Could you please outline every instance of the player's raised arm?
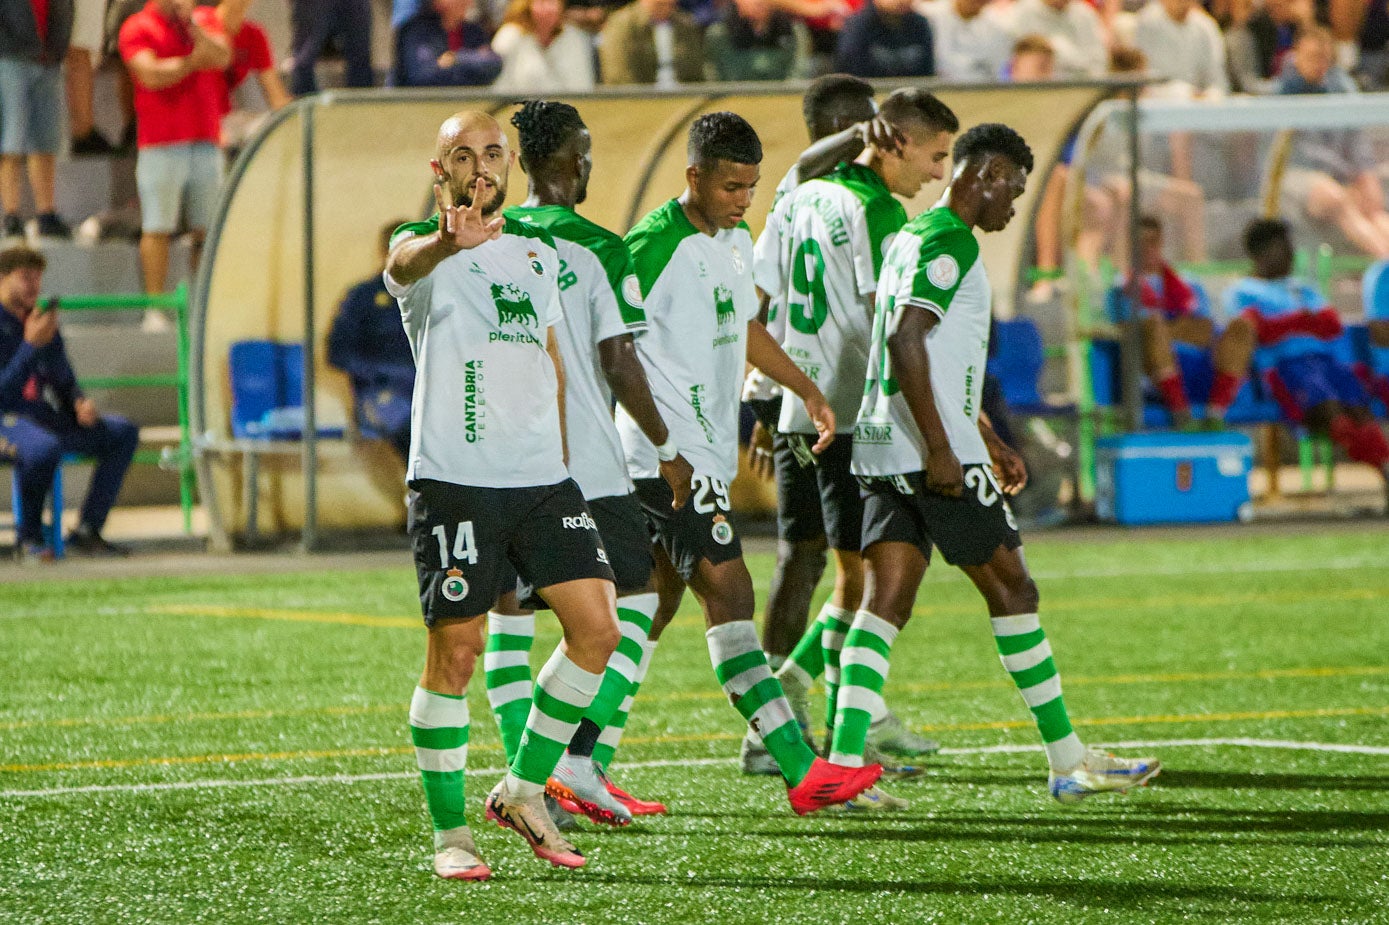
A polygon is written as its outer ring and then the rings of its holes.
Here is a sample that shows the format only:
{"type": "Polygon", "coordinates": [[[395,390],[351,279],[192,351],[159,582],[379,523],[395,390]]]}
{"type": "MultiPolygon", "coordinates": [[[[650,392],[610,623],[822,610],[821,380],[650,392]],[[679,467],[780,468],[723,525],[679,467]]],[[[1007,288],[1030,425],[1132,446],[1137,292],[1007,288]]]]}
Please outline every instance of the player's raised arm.
{"type": "Polygon", "coordinates": [[[925,344],[927,335],[940,321],[934,312],[908,303],[903,309],[895,331],[888,335],[886,343],[892,370],[914,420],[926,443],[925,476],[928,490],[952,497],[959,497],[963,490],[963,469],[951,446],[937,406],[931,382],[929,357],[925,344]]]}
{"type": "Polygon", "coordinates": [[[819,389],[789,357],[761,323],[754,320],[749,322],[747,330],[747,360],[754,366],[802,400],[819,436],[811,451],[819,454],[834,440],[836,424],[834,412],[819,389]]]}
{"type": "Polygon", "coordinates": [[[436,182],[434,188],[439,228],[432,234],[412,237],[402,241],[392,248],[386,270],[393,281],[403,285],[409,285],[427,276],[445,259],[463,250],[472,248],[501,236],[504,221],[501,214],[489,219],[484,213],[488,182],[480,176],[475,183],[472,204],[450,206],[443,182],[436,182]]]}

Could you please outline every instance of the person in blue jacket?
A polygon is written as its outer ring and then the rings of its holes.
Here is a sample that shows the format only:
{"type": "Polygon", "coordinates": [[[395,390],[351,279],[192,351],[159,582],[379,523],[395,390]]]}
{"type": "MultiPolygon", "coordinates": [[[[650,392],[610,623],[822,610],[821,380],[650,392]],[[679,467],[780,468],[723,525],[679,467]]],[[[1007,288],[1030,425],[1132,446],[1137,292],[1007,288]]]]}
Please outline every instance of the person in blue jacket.
{"type": "Polygon", "coordinates": [[[392,85],[400,87],[443,86],[481,86],[491,84],[501,71],[501,58],[491,48],[489,30],[470,17],[474,0],[431,0],[420,4],[418,11],[403,22],[397,30],[395,44],[396,57],[391,77],[392,85]]]}
{"type": "Polygon", "coordinates": [[[79,523],[66,540],[69,551],[102,556],[124,556],[127,551],[106,541],[101,533],[139,442],[139,428],[124,418],[99,413],[94,402],[82,393],[64,347],[55,304],[38,302],[47,261],[40,252],[20,245],[0,252],[0,454],[13,462],[20,498],[15,555],[22,561],[53,561],[54,551],[43,533],[42,518],[44,503],[63,455],[71,452],[97,461],[79,523]]]}
{"type": "MultiPolygon", "coordinates": [[[[380,272],[349,289],[341,304],[328,338],[328,357],[330,364],[348,374],[353,388],[356,417],[360,430],[365,434],[389,440],[404,461],[408,455],[410,440],[410,412],[415,373],[414,360],[395,299],[388,294],[380,272]]],[[[384,269],[391,234],[402,222],[397,221],[384,226],[380,236],[380,259],[384,269]]]]}

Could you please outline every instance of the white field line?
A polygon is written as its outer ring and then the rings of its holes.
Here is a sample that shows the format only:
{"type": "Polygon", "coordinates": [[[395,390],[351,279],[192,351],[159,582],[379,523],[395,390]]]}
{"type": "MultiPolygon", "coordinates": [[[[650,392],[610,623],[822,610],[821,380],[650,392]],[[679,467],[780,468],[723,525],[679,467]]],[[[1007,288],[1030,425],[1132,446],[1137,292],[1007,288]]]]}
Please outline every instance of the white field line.
{"type": "MultiPolygon", "coordinates": [[[[352,775],[310,775],[240,780],[220,779],[66,787],[0,791],[0,799],[22,799],[98,793],[145,792],[323,784],[344,784],[411,779],[417,777],[417,771],[394,772],[352,775]]],[[[1351,744],[1244,738],[1201,738],[1195,739],[1146,740],[1097,743],[1099,748],[1131,749],[1205,747],[1229,747],[1323,752],[1381,756],[1389,756],[1389,747],[1351,744]]],[[[618,764],[624,770],[684,766],[708,766],[735,763],[734,758],[708,758],[704,759],[668,759],[618,764]]],[[[977,755],[1040,752],[1042,748],[1036,745],[995,745],[991,746],[941,749],[941,755],[977,755]]],[[[468,769],[467,776],[493,776],[506,773],[506,767],[468,769]]]]}

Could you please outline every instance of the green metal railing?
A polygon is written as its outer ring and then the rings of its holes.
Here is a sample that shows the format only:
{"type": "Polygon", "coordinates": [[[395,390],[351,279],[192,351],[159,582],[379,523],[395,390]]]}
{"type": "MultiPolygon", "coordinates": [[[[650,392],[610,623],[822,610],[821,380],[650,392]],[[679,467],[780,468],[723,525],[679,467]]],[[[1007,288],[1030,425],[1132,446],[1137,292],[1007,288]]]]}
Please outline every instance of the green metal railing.
{"type": "Polygon", "coordinates": [[[188,289],[182,283],[173,293],[155,295],[135,294],[110,294],[60,297],[58,309],[64,312],[109,313],[155,309],[170,311],[174,315],[177,340],[176,371],[172,373],[79,377],[79,385],[85,389],[106,389],[164,387],[176,389],[179,429],[179,442],[176,452],[145,450],[137,451],[134,462],[176,469],[179,474],[184,533],[191,533],[195,486],[189,408],[190,343],[188,324],[188,289]]]}

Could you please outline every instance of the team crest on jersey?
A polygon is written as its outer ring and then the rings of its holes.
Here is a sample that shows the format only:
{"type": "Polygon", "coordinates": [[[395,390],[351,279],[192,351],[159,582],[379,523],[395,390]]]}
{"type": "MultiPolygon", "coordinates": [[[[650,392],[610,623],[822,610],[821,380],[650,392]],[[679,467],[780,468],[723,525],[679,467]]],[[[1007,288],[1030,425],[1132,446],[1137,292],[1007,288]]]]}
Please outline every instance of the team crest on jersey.
{"type": "Polygon", "coordinates": [[[447,601],[458,602],[465,598],[469,589],[468,583],[462,576],[462,572],[456,568],[451,568],[447,572],[441,587],[441,594],[447,601]]]}
{"type": "Polygon", "coordinates": [[[537,252],[531,251],[527,254],[530,261],[530,267],[534,274],[539,277],[544,277],[544,266],[538,259],[537,252]]]}
{"type": "Polygon", "coordinates": [[[927,276],[930,282],[939,289],[950,289],[959,281],[959,266],[954,258],[947,254],[938,256],[927,265],[927,276]]]}
{"type": "Polygon", "coordinates": [[[637,277],[633,274],[629,274],[623,279],[622,286],[622,295],[629,305],[636,307],[640,307],[644,304],[644,300],[639,281],[637,277]]]}
{"type": "Polygon", "coordinates": [[[743,257],[738,247],[735,245],[730,247],[731,262],[735,272],[741,275],[744,271],[745,266],[743,257]]]}
{"type": "Polygon", "coordinates": [[[727,545],[731,543],[734,537],[734,531],[732,526],[721,513],[713,517],[713,524],[711,530],[711,535],[715,542],[721,545],[727,545]]]}

